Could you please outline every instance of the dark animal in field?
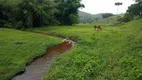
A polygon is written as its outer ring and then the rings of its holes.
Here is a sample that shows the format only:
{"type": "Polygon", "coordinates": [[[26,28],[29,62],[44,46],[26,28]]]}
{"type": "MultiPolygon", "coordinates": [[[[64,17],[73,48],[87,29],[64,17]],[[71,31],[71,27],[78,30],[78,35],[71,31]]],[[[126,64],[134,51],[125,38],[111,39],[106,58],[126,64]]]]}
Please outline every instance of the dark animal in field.
{"type": "Polygon", "coordinates": [[[97,30],[102,30],[101,26],[99,25],[95,25],[94,28],[95,30],[99,29],[97,30]]]}

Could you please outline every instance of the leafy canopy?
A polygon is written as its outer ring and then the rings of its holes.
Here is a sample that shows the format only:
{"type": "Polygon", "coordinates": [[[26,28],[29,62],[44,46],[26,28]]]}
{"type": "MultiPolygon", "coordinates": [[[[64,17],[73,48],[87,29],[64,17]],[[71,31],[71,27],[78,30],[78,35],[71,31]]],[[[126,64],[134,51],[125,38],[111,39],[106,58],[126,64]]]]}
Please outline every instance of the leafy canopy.
{"type": "Polygon", "coordinates": [[[81,0],[1,0],[0,3],[0,27],[13,27],[18,29],[25,28],[33,27],[37,27],[45,25],[53,25],[57,24],[64,25],[70,25],[78,23],[78,8],[83,7],[85,6],[79,2],[81,2],[81,0]]]}

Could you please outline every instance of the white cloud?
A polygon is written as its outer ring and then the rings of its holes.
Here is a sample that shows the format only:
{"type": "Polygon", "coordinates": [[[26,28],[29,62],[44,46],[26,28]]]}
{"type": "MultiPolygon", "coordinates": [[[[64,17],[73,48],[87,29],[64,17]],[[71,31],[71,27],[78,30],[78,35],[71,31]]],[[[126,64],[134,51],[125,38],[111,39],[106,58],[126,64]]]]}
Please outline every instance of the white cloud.
{"type": "Polygon", "coordinates": [[[135,2],[132,0],[82,0],[81,4],[82,2],[85,6],[86,7],[79,10],[83,11],[93,14],[102,13],[106,13],[107,12],[116,14],[117,10],[117,5],[116,7],[114,3],[117,2],[122,2],[123,4],[123,5],[119,7],[119,13],[125,13],[128,8],[128,6],[129,6],[135,2]]]}

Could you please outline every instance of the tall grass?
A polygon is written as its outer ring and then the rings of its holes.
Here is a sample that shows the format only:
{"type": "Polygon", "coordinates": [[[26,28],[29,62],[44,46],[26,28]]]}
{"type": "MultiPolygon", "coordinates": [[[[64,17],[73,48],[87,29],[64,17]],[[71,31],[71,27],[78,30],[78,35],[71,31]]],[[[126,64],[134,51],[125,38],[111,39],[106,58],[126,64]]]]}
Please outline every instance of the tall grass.
{"type": "Polygon", "coordinates": [[[79,42],[78,43],[78,44],[74,46],[72,50],[61,56],[56,58],[52,64],[52,65],[46,76],[45,76],[43,80],[142,80],[142,29],[141,24],[142,26],[142,20],[136,20],[131,22],[120,25],[103,25],[103,29],[102,31],[98,31],[94,30],[92,25],[83,26],[83,25],[79,27],[68,27],[70,26],[64,27],[49,27],[39,28],[33,29],[33,31],[40,32],[48,33],[49,34],[67,37],[71,38],[74,37],[73,39],[79,42]]]}
{"type": "Polygon", "coordinates": [[[46,48],[52,45],[54,45],[60,42],[61,41],[57,38],[53,38],[55,37],[48,36],[32,33],[20,31],[14,30],[12,29],[0,28],[0,80],[8,80],[13,77],[16,73],[18,73],[22,71],[24,71],[26,64],[32,62],[30,61],[38,56],[40,56],[45,52],[46,48]]]}

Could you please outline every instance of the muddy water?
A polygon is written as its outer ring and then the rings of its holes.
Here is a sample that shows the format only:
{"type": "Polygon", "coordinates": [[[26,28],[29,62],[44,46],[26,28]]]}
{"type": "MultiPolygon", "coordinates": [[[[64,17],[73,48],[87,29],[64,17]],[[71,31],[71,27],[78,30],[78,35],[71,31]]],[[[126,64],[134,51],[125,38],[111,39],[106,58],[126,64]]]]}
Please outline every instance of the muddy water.
{"type": "Polygon", "coordinates": [[[65,41],[60,44],[55,46],[48,49],[47,50],[45,54],[46,55],[44,55],[41,57],[33,61],[30,65],[26,67],[26,70],[23,74],[19,75],[18,75],[11,80],[40,80],[48,70],[49,67],[52,59],[54,58],[56,54],[60,54],[63,53],[72,47],[72,42],[68,41],[65,41]]]}

